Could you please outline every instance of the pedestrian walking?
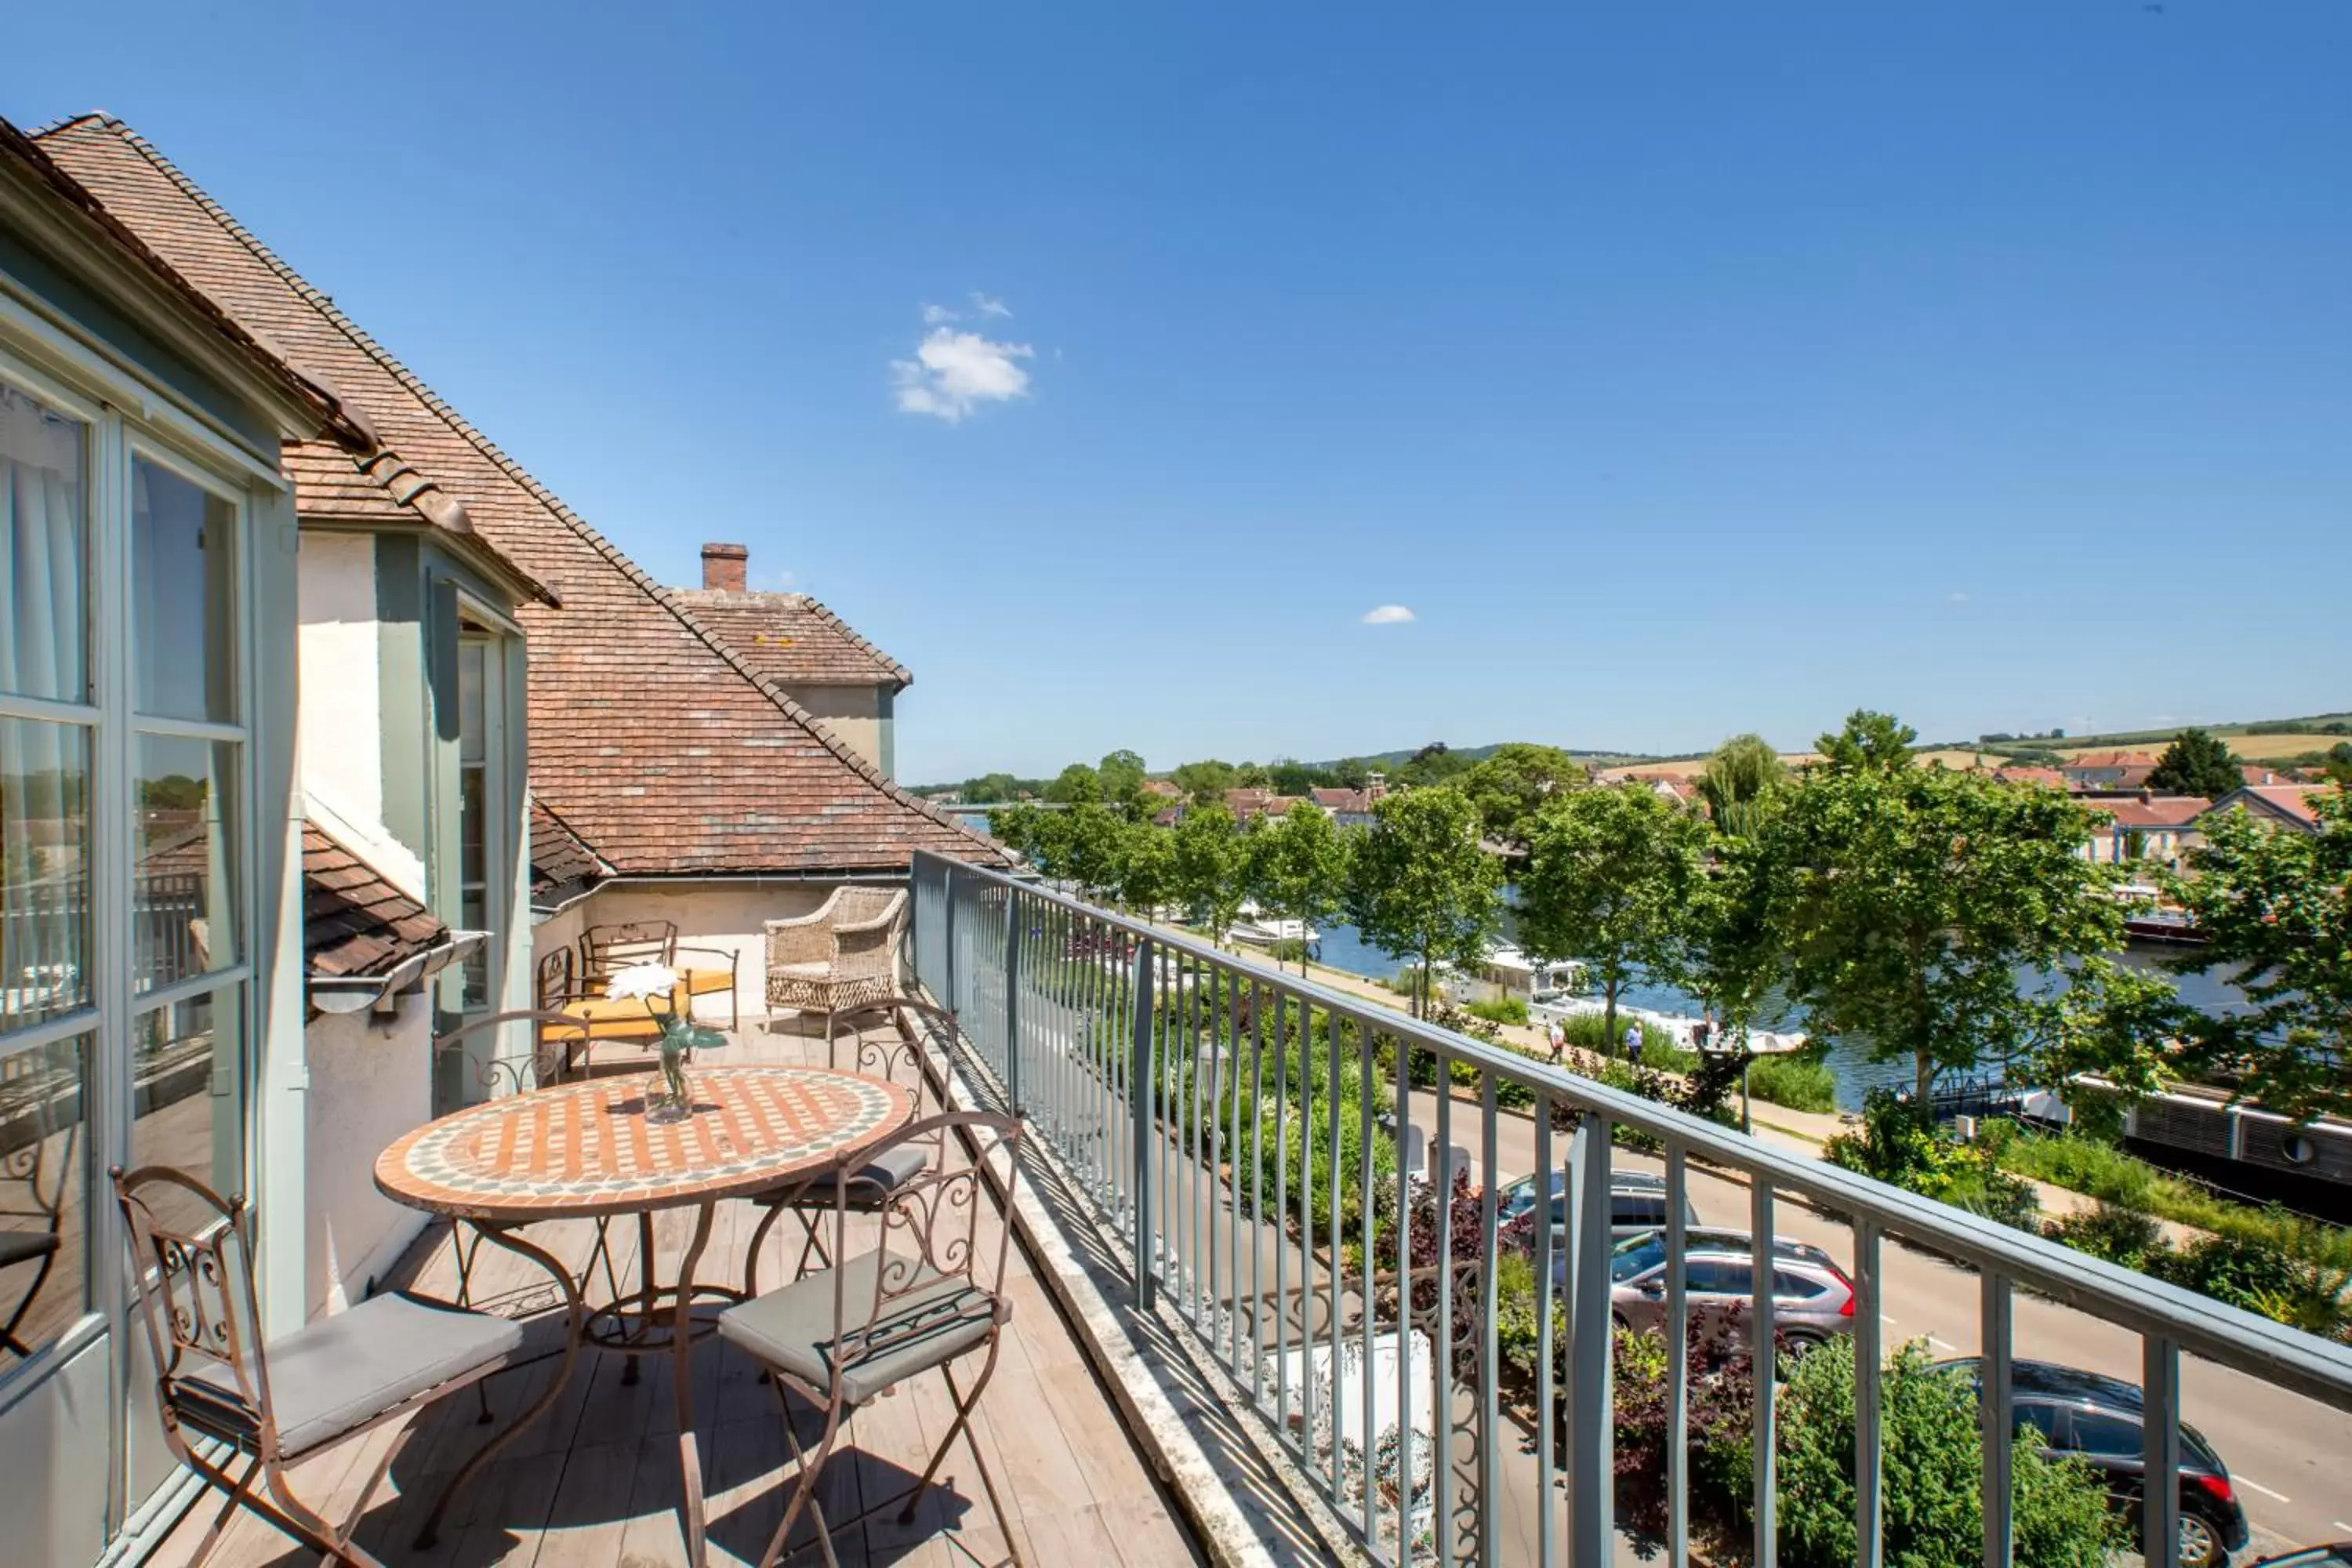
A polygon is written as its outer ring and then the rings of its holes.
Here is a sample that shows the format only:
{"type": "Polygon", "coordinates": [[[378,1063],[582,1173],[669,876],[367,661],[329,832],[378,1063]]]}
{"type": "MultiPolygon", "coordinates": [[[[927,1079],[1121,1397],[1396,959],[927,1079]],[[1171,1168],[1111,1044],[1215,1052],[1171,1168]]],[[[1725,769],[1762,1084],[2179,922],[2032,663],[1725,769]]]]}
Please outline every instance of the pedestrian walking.
{"type": "Polygon", "coordinates": [[[1640,1022],[1637,1018],[1630,1023],[1624,1035],[1627,1055],[1632,1064],[1638,1068],[1642,1063],[1643,1047],[1643,1031],[1640,1022]]]}
{"type": "Polygon", "coordinates": [[[1562,1061],[1566,1041],[1565,1030],[1561,1020],[1557,1016],[1547,1020],[1547,1037],[1550,1061],[1556,1065],[1562,1061]]]}

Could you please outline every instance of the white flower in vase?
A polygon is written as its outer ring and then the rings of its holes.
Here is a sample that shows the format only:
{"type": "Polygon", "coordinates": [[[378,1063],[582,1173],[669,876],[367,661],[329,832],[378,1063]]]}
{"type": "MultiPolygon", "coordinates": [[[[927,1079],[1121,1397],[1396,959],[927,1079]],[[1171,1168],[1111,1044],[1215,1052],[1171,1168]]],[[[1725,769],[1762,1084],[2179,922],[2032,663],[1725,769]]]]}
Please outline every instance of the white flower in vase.
{"type": "Polygon", "coordinates": [[[679,984],[679,975],[667,964],[644,963],[625,967],[614,973],[607,982],[606,995],[610,1000],[641,999],[667,994],[679,984]]]}

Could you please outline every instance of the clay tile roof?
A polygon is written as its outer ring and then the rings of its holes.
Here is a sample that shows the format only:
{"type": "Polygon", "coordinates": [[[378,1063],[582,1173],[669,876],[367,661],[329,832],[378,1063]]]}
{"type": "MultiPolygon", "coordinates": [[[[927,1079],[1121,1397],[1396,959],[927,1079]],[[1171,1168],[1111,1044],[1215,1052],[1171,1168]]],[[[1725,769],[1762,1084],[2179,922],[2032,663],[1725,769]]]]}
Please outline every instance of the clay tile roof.
{"type": "Polygon", "coordinates": [[[2189,825],[2210,809],[2212,803],[2206,797],[2180,796],[2158,796],[2147,800],[2126,799],[2099,803],[2097,809],[2109,815],[2118,826],[2128,827],[2178,827],[2189,825]]]}
{"type": "Polygon", "coordinates": [[[385,973],[410,957],[446,942],[448,932],[443,923],[313,821],[303,825],[304,942],[306,971],[318,975],[363,976],[385,973]]]}
{"type": "Polygon", "coordinates": [[[603,875],[604,868],[592,850],[544,803],[533,798],[530,817],[531,894],[535,901],[553,898],[581,888],[603,875]]]}
{"type": "Polygon", "coordinates": [[[2332,785],[2303,784],[2299,784],[2250,785],[2238,793],[2257,797],[2275,808],[2281,813],[2308,826],[2316,826],[2319,820],[2317,812],[2313,804],[2314,798],[2332,785]]]}
{"type": "Polygon", "coordinates": [[[670,592],[699,619],[727,639],[752,668],[782,685],[890,685],[895,691],[911,684],[911,673],[852,628],[826,605],[804,594],[680,588],[670,592]]]}
{"type": "Polygon", "coordinates": [[[662,587],[267,247],[136,132],[110,117],[90,115],[41,132],[40,147],[178,271],[247,329],[277,343],[304,374],[331,382],[385,446],[415,463],[463,507],[476,531],[537,580],[562,587],[563,608],[525,605],[517,612],[530,640],[530,741],[535,792],[616,873],[656,876],[902,870],[918,847],[971,858],[1002,860],[1003,847],[903,791],[815,721],[719,632],[662,587]]]}
{"type": "Polygon", "coordinates": [[[559,596],[479,535],[463,504],[397,451],[381,447],[365,456],[326,442],[286,443],[281,453],[287,474],[295,481],[298,513],[306,520],[379,527],[423,527],[448,536],[458,550],[519,586],[525,595],[554,607],[562,605],[559,596]]]}

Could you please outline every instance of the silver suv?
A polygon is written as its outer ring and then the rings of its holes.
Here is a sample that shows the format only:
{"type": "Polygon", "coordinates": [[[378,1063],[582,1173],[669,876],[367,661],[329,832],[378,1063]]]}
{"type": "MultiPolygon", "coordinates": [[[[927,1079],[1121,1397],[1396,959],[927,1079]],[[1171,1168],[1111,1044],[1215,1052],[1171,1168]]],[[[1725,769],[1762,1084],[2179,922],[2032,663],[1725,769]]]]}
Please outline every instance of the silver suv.
{"type": "MultiPolygon", "coordinates": [[[[1665,1181],[1656,1173],[1636,1171],[1612,1172],[1611,1183],[1612,1231],[1618,1240],[1643,1235],[1666,1224],[1668,1215],[1665,1181]]],[[[1533,1252],[1535,1215],[1539,1206],[1537,1176],[1528,1175],[1505,1184],[1498,1192],[1498,1237],[1502,1245],[1527,1253],[1533,1252]]],[[[1564,1173],[1547,1172],[1554,1258],[1564,1257],[1570,1242],[1568,1183],[1564,1173]]],[[[1683,1205],[1685,1226],[1696,1228],[1699,1217],[1686,1195],[1683,1205]]]]}
{"type": "MultiPolygon", "coordinates": [[[[1856,1298],[1853,1282],[1824,1249],[1808,1243],[1775,1238],[1771,1276],[1773,1321],[1793,1348],[1802,1349],[1852,1331],[1856,1298]]],[[[1755,1292],[1753,1239],[1749,1232],[1698,1227],[1686,1233],[1684,1259],[1685,1283],[1691,1319],[1695,1324],[1745,1321],[1752,1310],[1755,1292]]],[[[1612,1260],[1612,1313],[1621,1327],[1659,1329],[1665,1318],[1667,1280],[1666,1237],[1661,1231],[1619,1242],[1612,1260]]]]}

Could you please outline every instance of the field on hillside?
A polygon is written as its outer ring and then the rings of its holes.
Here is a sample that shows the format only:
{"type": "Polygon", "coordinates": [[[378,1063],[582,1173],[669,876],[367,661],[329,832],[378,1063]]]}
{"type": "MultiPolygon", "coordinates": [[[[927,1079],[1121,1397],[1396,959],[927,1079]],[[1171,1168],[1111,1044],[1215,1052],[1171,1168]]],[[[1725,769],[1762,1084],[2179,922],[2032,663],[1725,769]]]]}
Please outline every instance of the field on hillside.
{"type": "MultiPolygon", "coordinates": [[[[2249,761],[2258,762],[2315,751],[2325,752],[2347,738],[2343,735],[2314,732],[2273,734],[2233,734],[2217,730],[2216,735],[2224,741],[2234,753],[2249,761]]],[[[2080,745],[2069,744],[2052,748],[2069,757],[2095,752],[2133,751],[2159,755],[2170,740],[2167,737],[2161,740],[2147,741],[2120,745],[2113,743],[2080,745]]]]}

